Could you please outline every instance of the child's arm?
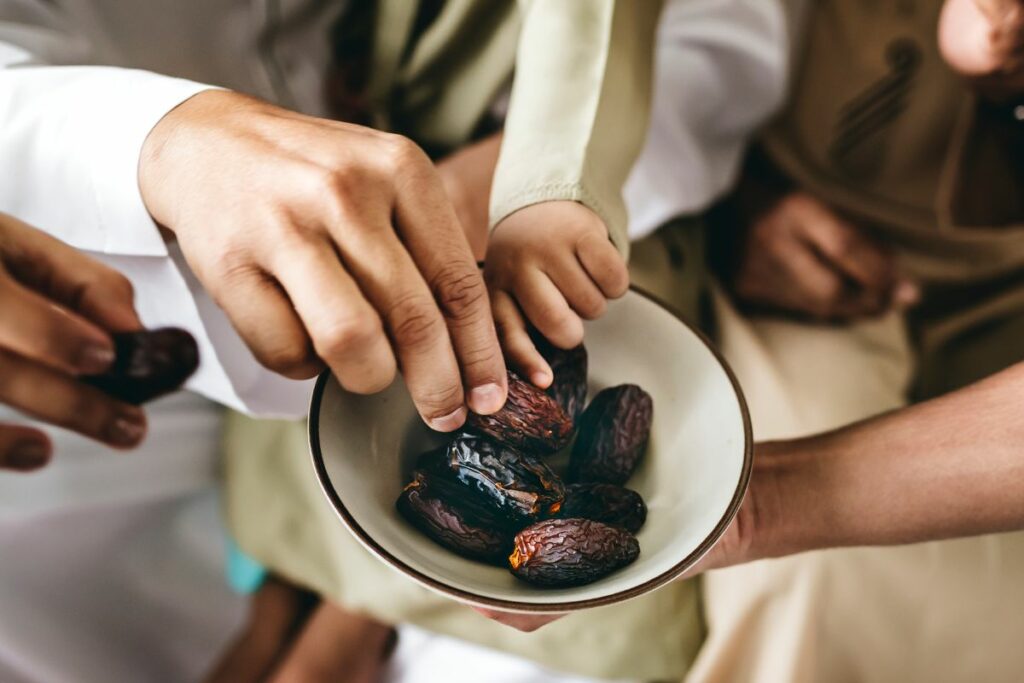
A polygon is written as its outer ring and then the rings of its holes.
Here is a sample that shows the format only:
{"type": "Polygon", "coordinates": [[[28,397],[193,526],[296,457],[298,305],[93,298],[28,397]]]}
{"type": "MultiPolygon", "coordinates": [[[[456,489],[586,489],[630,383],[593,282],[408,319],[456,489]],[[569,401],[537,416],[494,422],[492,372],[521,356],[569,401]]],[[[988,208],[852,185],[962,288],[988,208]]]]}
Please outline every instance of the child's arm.
{"type": "Polygon", "coordinates": [[[520,0],[524,20],[508,117],[491,195],[490,214],[494,230],[488,251],[487,270],[499,333],[512,364],[542,386],[550,381],[550,370],[526,335],[527,320],[558,346],[570,347],[582,341],[582,318],[601,314],[606,299],[623,294],[628,282],[624,258],[628,251],[627,222],[621,190],[641,146],[648,121],[655,33],[662,0],[520,0]]]}

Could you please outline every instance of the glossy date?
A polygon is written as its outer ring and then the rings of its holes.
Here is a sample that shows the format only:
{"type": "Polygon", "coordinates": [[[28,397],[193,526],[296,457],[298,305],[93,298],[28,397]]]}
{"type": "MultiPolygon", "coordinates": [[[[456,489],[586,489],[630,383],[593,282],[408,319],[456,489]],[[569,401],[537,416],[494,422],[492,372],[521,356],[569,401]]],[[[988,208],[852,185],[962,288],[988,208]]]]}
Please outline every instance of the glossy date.
{"type": "Polygon", "coordinates": [[[578,427],[578,436],[570,458],[568,480],[575,482],[601,482],[623,485],[634,471],[645,451],[649,440],[653,415],[653,404],[651,398],[640,386],[625,384],[603,390],[596,395],[581,417],[578,427]]]}
{"type": "Polygon", "coordinates": [[[584,409],[587,391],[588,354],[583,344],[568,350],[556,347],[549,342],[537,330],[531,330],[530,335],[538,350],[547,362],[553,373],[553,381],[546,391],[560,406],[575,425],[584,409]]]}
{"type": "Polygon", "coordinates": [[[612,484],[596,483],[577,483],[566,486],[565,500],[557,516],[564,518],[581,518],[623,528],[632,533],[636,533],[643,525],[646,520],[647,508],[640,494],[633,490],[612,484]]]}
{"type": "Polygon", "coordinates": [[[87,383],[118,399],[137,405],[178,389],[197,368],[199,363],[199,355],[196,341],[188,331],[176,328],[159,329],[114,334],[115,362],[106,373],[82,379],[87,383]]]}
{"type": "Polygon", "coordinates": [[[441,546],[467,558],[499,565],[504,564],[512,544],[512,532],[504,532],[496,525],[454,504],[437,493],[430,484],[428,478],[417,478],[403,490],[396,503],[397,510],[407,521],[441,546]]]}
{"type": "Polygon", "coordinates": [[[557,475],[540,459],[477,435],[461,434],[446,447],[421,456],[418,466],[420,471],[439,480],[439,485],[448,488],[442,495],[455,496],[483,509],[489,509],[520,528],[540,518],[556,514],[561,507],[564,496],[564,485],[557,475]]]}
{"type": "Polygon", "coordinates": [[[526,528],[516,535],[512,553],[509,558],[510,569],[515,576],[531,584],[548,587],[568,587],[591,583],[635,561],[639,554],[639,545],[635,537],[626,530],[586,519],[572,518],[546,520],[526,528]]]}

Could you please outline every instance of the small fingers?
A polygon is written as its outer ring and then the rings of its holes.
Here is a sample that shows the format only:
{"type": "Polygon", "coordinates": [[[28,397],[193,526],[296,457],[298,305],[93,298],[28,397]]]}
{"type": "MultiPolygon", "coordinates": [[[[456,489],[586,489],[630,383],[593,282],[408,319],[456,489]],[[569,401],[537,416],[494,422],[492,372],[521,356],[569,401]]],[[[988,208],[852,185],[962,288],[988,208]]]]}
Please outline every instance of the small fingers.
{"type": "Polygon", "coordinates": [[[624,295],[629,285],[629,273],[624,260],[611,241],[603,234],[588,232],[576,243],[576,254],[580,263],[593,281],[600,289],[606,298],[615,299],[624,295]]]}
{"type": "Polygon", "coordinates": [[[572,309],[581,317],[588,320],[594,320],[600,318],[605,312],[607,308],[607,300],[604,293],[595,283],[587,272],[576,258],[545,268],[545,272],[565,298],[572,309]]]}
{"type": "Polygon", "coordinates": [[[32,471],[41,468],[49,462],[52,452],[52,446],[48,438],[40,430],[18,425],[5,425],[0,425],[0,470],[32,471]]]}
{"type": "Polygon", "coordinates": [[[48,423],[63,427],[117,448],[132,448],[140,443],[146,432],[145,413],[139,408],[116,400],[96,389],[44,365],[18,356],[5,350],[0,350],[0,402],[48,423]]]}
{"type": "Polygon", "coordinates": [[[519,274],[514,286],[514,294],[523,312],[531,323],[554,345],[564,349],[571,349],[583,342],[584,331],[582,320],[570,307],[564,296],[546,274],[536,269],[529,269],[519,274]]]}
{"type": "Polygon", "coordinates": [[[493,289],[491,293],[491,303],[498,332],[504,351],[512,366],[523,376],[528,378],[535,385],[542,388],[548,387],[553,380],[553,373],[549,365],[539,352],[528,334],[527,325],[511,295],[500,289],[493,289]]]}

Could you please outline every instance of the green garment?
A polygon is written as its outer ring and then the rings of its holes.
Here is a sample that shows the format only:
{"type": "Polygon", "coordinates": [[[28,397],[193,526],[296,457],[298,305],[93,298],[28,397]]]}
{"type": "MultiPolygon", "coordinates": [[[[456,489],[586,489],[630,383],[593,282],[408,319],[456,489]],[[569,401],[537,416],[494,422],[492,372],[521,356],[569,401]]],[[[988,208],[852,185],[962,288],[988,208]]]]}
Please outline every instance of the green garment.
{"type": "MultiPolygon", "coordinates": [[[[235,414],[229,419],[226,437],[227,510],[230,528],[240,547],[272,571],[352,609],[363,611],[389,623],[408,623],[530,659],[557,670],[595,677],[680,681],[694,659],[704,636],[697,581],[678,582],[629,602],[574,614],[528,635],[486,619],[464,606],[428,591],[369,555],[343,526],[319,488],[309,457],[305,423],[254,420],[235,414]]],[[[696,320],[702,279],[702,226],[680,220],[633,246],[633,281],[696,320]]]]}

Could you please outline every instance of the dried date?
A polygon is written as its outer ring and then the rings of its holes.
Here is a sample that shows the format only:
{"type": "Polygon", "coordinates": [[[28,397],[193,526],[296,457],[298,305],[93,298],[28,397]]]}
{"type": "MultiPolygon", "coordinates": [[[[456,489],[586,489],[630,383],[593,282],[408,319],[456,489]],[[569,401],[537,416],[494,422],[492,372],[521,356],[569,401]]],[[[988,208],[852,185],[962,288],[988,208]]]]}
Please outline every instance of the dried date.
{"type": "Polygon", "coordinates": [[[411,524],[441,546],[467,558],[499,565],[504,564],[512,544],[512,534],[501,530],[498,525],[488,523],[487,519],[470,513],[435,491],[428,478],[419,477],[403,489],[396,503],[399,513],[411,524]]]}
{"type": "Polygon", "coordinates": [[[527,453],[543,455],[555,452],[568,445],[573,433],[573,423],[555,400],[533,385],[525,381],[514,373],[508,372],[508,398],[502,409],[491,415],[479,415],[471,412],[466,423],[467,428],[527,453]]]}
{"type": "Polygon", "coordinates": [[[115,360],[111,368],[104,374],[85,378],[84,381],[114,397],[133,404],[138,405],[164,394],[177,390],[198,367],[199,355],[196,341],[189,332],[176,328],[162,328],[153,330],[114,334],[115,360]]]}
{"type": "Polygon", "coordinates": [[[459,499],[479,509],[491,509],[519,529],[541,517],[556,514],[561,507],[564,496],[564,485],[557,475],[541,460],[480,436],[462,433],[446,447],[421,456],[418,465],[419,473],[438,479],[435,485],[446,499],[459,499]]]}
{"type": "Polygon", "coordinates": [[[552,345],[541,337],[534,335],[538,350],[548,363],[553,373],[553,381],[546,391],[560,406],[575,425],[584,409],[587,391],[588,353],[582,344],[572,349],[564,350],[552,345]]]}
{"type": "Polygon", "coordinates": [[[623,528],[632,533],[636,533],[644,524],[647,514],[647,509],[642,497],[636,491],[613,484],[595,483],[578,483],[566,486],[565,500],[557,516],[564,518],[581,518],[623,528]]]}
{"type": "Polygon", "coordinates": [[[509,556],[509,566],[515,576],[534,585],[550,587],[563,587],[583,585],[595,581],[636,560],[639,554],[639,545],[635,537],[626,530],[589,520],[574,518],[546,520],[528,527],[515,536],[513,553],[509,556]]]}
{"type": "Polygon", "coordinates": [[[625,384],[603,390],[597,394],[580,419],[577,439],[570,458],[568,475],[571,482],[601,482],[623,485],[634,471],[646,449],[650,434],[653,415],[653,403],[651,398],[640,386],[625,384]]]}

